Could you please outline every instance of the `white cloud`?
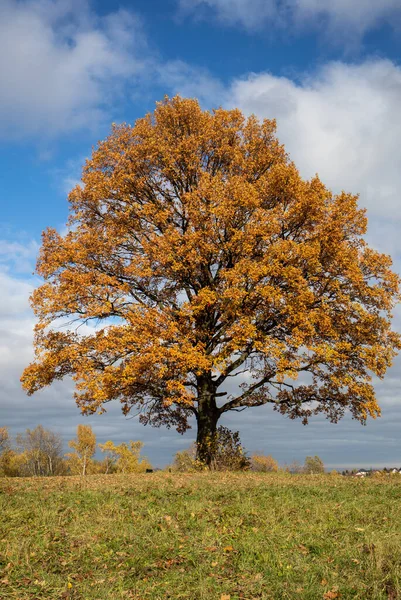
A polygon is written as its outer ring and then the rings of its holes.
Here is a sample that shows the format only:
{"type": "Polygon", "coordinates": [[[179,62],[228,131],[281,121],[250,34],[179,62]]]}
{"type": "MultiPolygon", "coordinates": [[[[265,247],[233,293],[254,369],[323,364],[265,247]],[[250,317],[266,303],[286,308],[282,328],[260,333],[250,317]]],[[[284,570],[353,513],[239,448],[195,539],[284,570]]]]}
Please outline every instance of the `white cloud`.
{"type": "Polygon", "coordinates": [[[86,0],[1,0],[0,5],[0,138],[18,138],[28,135],[47,138],[85,128],[95,127],[105,117],[105,111],[126,80],[140,72],[144,65],[141,54],[144,43],[138,19],[128,11],[122,10],[100,18],[90,11],[86,0]]]}
{"type": "Polygon", "coordinates": [[[215,14],[220,21],[229,25],[240,25],[250,30],[259,30],[267,24],[273,24],[275,28],[291,26],[297,28],[319,28],[324,27],[341,34],[342,39],[351,32],[358,37],[377,26],[387,22],[395,26],[401,17],[401,8],[399,0],[381,0],[376,2],[372,0],[267,0],[179,0],[180,9],[185,13],[191,12],[201,16],[205,16],[205,9],[212,9],[215,14]]]}

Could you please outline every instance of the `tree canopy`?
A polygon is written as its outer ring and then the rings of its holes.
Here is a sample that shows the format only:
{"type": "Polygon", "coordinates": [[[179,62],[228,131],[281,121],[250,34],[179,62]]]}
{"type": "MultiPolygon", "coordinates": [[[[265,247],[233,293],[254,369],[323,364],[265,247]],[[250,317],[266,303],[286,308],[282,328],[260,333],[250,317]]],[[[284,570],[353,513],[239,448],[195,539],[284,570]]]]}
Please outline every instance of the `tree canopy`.
{"type": "Polygon", "coordinates": [[[45,281],[32,295],[32,305],[39,320],[35,332],[35,360],[23,373],[22,384],[30,394],[68,375],[76,381],[76,401],[84,413],[102,412],[107,401],[120,400],[124,413],[137,409],[144,424],[174,426],[181,432],[187,429],[191,415],[197,417],[199,454],[210,462],[205,439],[215,434],[218,419],[227,412],[269,403],[284,415],[306,421],[314,414],[323,413],[334,423],[348,410],[361,422],[381,414],[372,383],[372,374],[382,378],[400,346],[400,338],[391,328],[391,311],[399,296],[399,278],[391,271],[391,259],[369,247],[364,238],[367,228],[367,215],[358,206],[358,196],[343,192],[335,196],[317,177],[305,182],[275,136],[275,121],[246,117],[238,110],[203,111],[196,100],[177,97],[159,102],[154,112],[137,121],[134,125],[114,125],[110,136],[99,144],[83,168],[82,181],[69,195],[70,211],[68,232],[63,236],[53,229],[45,230],[36,271],[45,281]],[[234,376],[241,382],[237,393],[228,394],[227,382],[234,376]]]}

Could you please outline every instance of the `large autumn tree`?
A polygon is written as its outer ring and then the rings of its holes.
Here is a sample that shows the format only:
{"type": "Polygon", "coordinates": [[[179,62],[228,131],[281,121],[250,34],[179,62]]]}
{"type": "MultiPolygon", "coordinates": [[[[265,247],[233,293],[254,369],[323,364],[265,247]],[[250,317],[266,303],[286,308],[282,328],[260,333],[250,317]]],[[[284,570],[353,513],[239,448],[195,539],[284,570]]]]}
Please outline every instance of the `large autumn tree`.
{"type": "Polygon", "coordinates": [[[391,271],[391,258],[368,247],[364,239],[367,226],[365,211],[358,208],[358,197],[344,192],[334,196],[317,177],[305,182],[275,136],[275,121],[246,118],[239,110],[202,111],[197,101],[177,97],[158,103],[155,112],[131,125],[114,126],[109,137],[99,144],[83,168],[82,182],[69,194],[70,214],[68,231],[63,237],[52,228],[45,231],[36,270],[45,281],[32,295],[32,304],[38,319],[35,335],[35,360],[23,373],[22,382],[29,394],[69,375],[76,381],[76,401],[84,413],[103,412],[105,403],[119,399],[125,414],[134,408],[144,423],[172,425],[185,432],[190,417],[196,417],[199,458],[211,462],[210,441],[223,414],[269,403],[282,414],[307,421],[312,414],[323,413],[334,423],[348,410],[361,422],[380,413],[371,379],[373,374],[382,378],[400,346],[400,337],[391,330],[391,311],[399,296],[399,278],[391,271]],[[226,393],[233,376],[241,383],[234,394],[226,393]]]}

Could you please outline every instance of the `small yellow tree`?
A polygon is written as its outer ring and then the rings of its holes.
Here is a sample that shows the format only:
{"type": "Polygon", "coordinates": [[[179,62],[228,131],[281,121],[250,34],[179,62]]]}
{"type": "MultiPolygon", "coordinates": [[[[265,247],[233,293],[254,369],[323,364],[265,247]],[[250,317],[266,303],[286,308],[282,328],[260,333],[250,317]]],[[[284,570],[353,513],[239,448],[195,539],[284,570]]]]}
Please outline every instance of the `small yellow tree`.
{"type": "Polygon", "coordinates": [[[110,440],[103,444],[99,444],[100,451],[107,453],[110,463],[117,473],[137,473],[144,472],[152,466],[146,458],[140,459],[140,454],[143,444],[141,441],[130,441],[129,444],[125,443],[118,445],[117,446],[110,440]]]}
{"type": "Polygon", "coordinates": [[[92,426],[79,424],[77,427],[77,435],[76,439],[69,441],[68,445],[75,450],[75,452],[67,454],[70,464],[70,468],[72,472],[78,473],[84,476],[86,475],[92,458],[96,450],[96,437],[91,427],[92,426]]]}
{"type": "Polygon", "coordinates": [[[279,467],[277,461],[270,455],[256,454],[256,453],[251,456],[251,470],[259,472],[277,472],[279,467]]]}
{"type": "Polygon", "coordinates": [[[11,477],[18,477],[27,475],[26,467],[28,459],[26,452],[17,452],[11,448],[7,448],[2,454],[0,458],[1,463],[0,466],[0,474],[4,476],[11,477]]]}
{"type": "Polygon", "coordinates": [[[175,471],[184,472],[190,472],[195,471],[202,470],[204,466],[202,462],[201,462],[196,459],[196,455],[197,451],[195,442],[188,448],[177,452],[174,457],[174,461],[171,468],[175,471]]]}

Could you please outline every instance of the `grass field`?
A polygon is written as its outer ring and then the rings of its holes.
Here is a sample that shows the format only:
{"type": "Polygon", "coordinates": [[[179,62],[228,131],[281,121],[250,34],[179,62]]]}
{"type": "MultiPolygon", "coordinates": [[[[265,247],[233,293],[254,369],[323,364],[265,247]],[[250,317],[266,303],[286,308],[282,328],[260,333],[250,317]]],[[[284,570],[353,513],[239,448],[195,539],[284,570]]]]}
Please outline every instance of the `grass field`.
{"type": "Polygon", "coordinates": [[[32,599],[192,599],[218,600],[261,599],[401,599],[401,483],[391,477],[381,481],[324,476],[307,476],[236,474],[210,474],[188,475],[155,473],[143,475],[121,475],[36,479],[0,479],[0,598],[32,599]]]}

